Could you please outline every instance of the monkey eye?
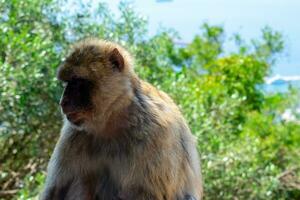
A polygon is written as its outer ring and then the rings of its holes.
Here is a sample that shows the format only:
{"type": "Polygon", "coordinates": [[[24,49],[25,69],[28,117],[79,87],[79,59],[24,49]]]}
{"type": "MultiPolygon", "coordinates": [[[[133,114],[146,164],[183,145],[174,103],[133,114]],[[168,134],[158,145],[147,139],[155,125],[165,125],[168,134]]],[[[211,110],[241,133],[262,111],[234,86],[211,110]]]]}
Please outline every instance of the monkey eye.
{"type": "Polygon", "coordinates": [[[73,85],[78,85],[76,86],[83,84],[81,83],[85,82],[85,79],[79,78],[73,78],[69,81],[67,82],[73,85]]]}

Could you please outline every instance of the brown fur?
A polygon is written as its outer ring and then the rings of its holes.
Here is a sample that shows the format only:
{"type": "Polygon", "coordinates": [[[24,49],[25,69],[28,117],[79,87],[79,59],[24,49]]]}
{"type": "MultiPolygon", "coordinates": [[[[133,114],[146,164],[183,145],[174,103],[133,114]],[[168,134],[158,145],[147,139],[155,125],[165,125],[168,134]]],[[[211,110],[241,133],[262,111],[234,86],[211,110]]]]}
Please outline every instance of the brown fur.
{"type": "Polygon", "coordinates": [[[200,166],[195,141],[187,125],[178,108],[169,96],[163,92],[158,90],[151,85],[139,79],[134,72],[132,59],[128,52],[115,43],[93,39],[80,42],[74,46],[70,54],[58,71],[58,78],[63,81],[67,81],[75,77],[85,78],[95,83],[92,96],[93,110],[84,113],[86,120],[80,128],[74,126],[65,119],[60,138],[56,146],[48,167],[48,174],[45,189],[41,196],[41,200],[56,199],[122,199],[131,200],[135,199],[142,200],[179,200],[188,199],[186,195],[192,196],[198,200],[202,198],[202,188],[200,166]],[[109,58],[116,48],[124,60],[122,69],[118,71],[113,68],[109,58]]]}

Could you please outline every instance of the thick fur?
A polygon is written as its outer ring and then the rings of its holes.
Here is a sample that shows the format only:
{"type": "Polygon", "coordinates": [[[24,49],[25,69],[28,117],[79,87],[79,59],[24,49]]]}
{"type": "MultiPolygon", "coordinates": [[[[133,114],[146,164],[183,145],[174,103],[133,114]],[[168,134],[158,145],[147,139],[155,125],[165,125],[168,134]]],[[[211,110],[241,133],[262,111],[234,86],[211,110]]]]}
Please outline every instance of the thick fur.
{"type": "Polygon", "coordinates": [[[63,65],[58,70],[58,79],[65,81],[74,77],[84,77],[96,83],[92,99],[94,107],[93,112],[89,114],[90,119],[78,128],[65,119],[60,138],[56,146],[48,167],[48,173],[44,191],[40,196],[40,200],[61,199],[112,200],[116,199],[133,200],[167,200],[202,199],[202,186],[199,160],[195,141],[187,125],[178,108],[168,95],[138,78],[133,71],[133,62],[128,52],[118,45],[113,43],[93,39],[81,42],[75,46],[63,65]],[[124,59],[124,69],[120,71],[112,70],[108,59],[109,53],[116,47],[124,59]]]}

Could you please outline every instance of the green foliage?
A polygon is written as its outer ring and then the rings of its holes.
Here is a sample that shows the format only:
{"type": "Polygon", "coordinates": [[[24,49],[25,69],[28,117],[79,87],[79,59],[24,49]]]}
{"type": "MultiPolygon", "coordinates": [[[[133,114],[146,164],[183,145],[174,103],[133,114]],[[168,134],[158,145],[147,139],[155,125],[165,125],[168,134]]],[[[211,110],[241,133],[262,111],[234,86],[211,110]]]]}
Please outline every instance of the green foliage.
{"type": "Polygon", "coordinates": [[[265,94],[260,88],[284,46],[281,34],[267,27],[262,30],[262,37],[246,43],[239,34],[234,36],[238,52],[232,53],[224,52],[223,43],[226,39],[223,28],[219,26],[203,25],[199,34],[187,46],[179,46],[172,41],[179,36],[172,30],[161,30],[153,36],[147,35],[147,21],[136,13],[130,4],[122,2],[119,7],[120,13],[118,17],[112,14],[106,4],[93,1],[72,1],[68,0],[44,1],[18,1],[0,0],[0,46],[0,137],[0,199],[33,199],[42,186],[47,162],[55,144],[61,124],[61,119],[58,104],[61,88],[55,78],[56,70],[70,43],[76,40],[90,36],[113,40],[119,42],[128,48],[136,57],[136,71],[140,76],[171,95],[181,108],[194,134],[198,137],[201,156],[206,199],[300,199],[299,172],[300,158],[300,134],[299,116],[295,115],[298,121],[285,121],[280,117],[284,111],[289,108],[293,110],[298,106],[299,92],[293,89],[286,93],[265,94]],[[73,12],[66,12],[71,4],[73,12]]]}

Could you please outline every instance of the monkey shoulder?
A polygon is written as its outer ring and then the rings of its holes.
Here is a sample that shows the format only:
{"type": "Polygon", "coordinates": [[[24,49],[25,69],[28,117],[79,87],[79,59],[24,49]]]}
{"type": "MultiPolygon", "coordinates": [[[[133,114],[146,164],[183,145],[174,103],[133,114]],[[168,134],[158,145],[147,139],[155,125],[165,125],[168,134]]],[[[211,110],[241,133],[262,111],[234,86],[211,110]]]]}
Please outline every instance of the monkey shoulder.
{"type": "MultiPolygon", "coordinates": [[[[178,107],[170,97],[164,92],[156,88],[150,84],[143,81],[140,88],[135,91],[135,108],[130,110],[133,112],[129,115],[138,123],[131,123],[134,124],[138,124],[136,127],[136,132],[144,134],[148,142],[152,139],[157,142],[159,141],[163,141],[164,145],[171,144],[169,145],[177,144],[183,141],[189,144],[193,137],[187,124],[178,107]]],[[[133,129],[129,129],[132,131],[133,129]]]]}

